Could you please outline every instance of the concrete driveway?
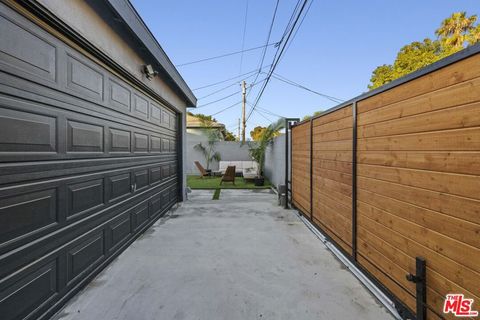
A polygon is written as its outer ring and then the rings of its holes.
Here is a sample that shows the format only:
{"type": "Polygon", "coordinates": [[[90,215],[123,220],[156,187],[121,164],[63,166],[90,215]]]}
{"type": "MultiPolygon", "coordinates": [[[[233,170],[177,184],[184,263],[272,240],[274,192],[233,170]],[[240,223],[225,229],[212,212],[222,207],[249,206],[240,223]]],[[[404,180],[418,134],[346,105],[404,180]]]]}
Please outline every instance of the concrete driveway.
{"type": "Polygon", "coordinates": [[[223,319],[394,319],[360,283],[325,247],[298,218],[292,210],[284,210],[276,205],[276,195],[270,191],[222,190],[219,200],[211,200],[213,191],[195,191],[189,195],[189,200],[160,220],[124,252],[91,283],[65,306],[53,319],[123,319],[127,320],[174,319],[199,319],[206,320],[223,319]]]}

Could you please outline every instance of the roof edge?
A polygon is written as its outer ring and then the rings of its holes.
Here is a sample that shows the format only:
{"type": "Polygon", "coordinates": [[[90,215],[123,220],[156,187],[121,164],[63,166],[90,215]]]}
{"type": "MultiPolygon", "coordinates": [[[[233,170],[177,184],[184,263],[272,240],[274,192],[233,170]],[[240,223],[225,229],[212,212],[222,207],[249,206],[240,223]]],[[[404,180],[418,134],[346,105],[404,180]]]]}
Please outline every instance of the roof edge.
{"type": "Polygon", "coordinates": [[[183,93],[185,97],[192,106],[188,107],[196,107],[197,100],[194,94],[160,45],[141,17],[129,0],[107,0],[107,2],[112,9],[123,21],[131,31],[138,39],[150,52],[171,79],[178,89],[183,93]]]}

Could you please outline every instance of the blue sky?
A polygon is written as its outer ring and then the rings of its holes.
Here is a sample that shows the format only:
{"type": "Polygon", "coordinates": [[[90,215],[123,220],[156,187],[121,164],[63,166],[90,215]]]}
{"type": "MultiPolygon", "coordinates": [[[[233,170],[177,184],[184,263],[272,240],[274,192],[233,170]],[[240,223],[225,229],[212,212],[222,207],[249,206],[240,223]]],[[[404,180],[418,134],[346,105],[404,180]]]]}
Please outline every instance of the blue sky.
{"type": "MultiPolygon", "coordinates": [[[[434,31],[443,19],[457,11],[467,11],[468,15],[480,13],[480,3],[476,0],[417,0],[387,1],[383,0],[347,1],[314,0],[312,5],[298,33],[275,72],[285,77],[322,93],[347,100],[367,90],[371,72],[378,65],[393,62],[397,52],[405,44],[428,37],[435,38],[434,31]]],[[[247,0],[160,1],[156,0],[131,0],[133,4],[174,64],[178,64],[235,51],[241,50],[247,0]]],[[[326,99],[272,78],[258,106],[282,116],[299,117],[337,105],[326,99]]],[[[192,89],[238,75],[258,68],[262,49],[238,55],[177,68],[192,89]]],[[[249,0],[245,41],[244,48],[256,47],[265,43],[276,0],[249,0]]],[[[234,85],[225,90],[198,101],[199,106],[237,92],[234,96],[197,110],[191,109],[194,113],[212,114],[241,100],[240,86],[234,85]]],[[[273,42],[278,41],[285,28],[296,2],[292,0],[281,0],[271,38],[273,42]]],[[[237,132],[237,121],[241,114],[241,104],[214,116],[232,131],[237,132]]],[[[268,125],[270,120],[276,120],[275,116],[254,112],[247,124],[247,133],[257,125],[268,125]]],[[[194,91],[197,99],[236,82],[234,80],[214,87],[194,91]]],[[[264,64],[271,64],[275,49],[270,46],[264,64]]],[[[252,103],[259,85],[252,89],[249,99],[252,103]]]]}

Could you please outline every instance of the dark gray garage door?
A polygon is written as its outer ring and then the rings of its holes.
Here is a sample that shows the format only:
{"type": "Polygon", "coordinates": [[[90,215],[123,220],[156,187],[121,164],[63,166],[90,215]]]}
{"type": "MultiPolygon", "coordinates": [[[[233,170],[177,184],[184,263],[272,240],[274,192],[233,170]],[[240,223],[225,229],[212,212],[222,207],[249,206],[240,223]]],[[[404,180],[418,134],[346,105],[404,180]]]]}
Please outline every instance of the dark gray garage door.
{"type": "Polygon", "coordinates": [[[0,3],[0,316],[2,320],[46,317],[129,244],[133,239],[176,202],[178,193],[177,152],[177,115],[157,101],[0,3]]]}

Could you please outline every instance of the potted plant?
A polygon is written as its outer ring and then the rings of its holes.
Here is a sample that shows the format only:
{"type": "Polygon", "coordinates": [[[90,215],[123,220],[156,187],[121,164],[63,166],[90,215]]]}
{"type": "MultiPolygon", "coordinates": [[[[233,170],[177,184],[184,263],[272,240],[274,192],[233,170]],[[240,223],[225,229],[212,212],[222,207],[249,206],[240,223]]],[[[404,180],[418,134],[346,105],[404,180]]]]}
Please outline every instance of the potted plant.
{"type": "Polygon", "coordinates": [[[263,186],[265,180],[264,175],[265,155],[266,149],[275,137],[279,135],[279,131],[284,127],[285,120],[283,118],[268,126],[259,136],[255,143],[250,144],[250,149],[249,149],[251,157],[258,163],[257,171],[257,175],[254,181],[255,186],[263,186]]]}
{"type": "Polygon", "coordinates": [[[212,121],[202,120],[202,126],[205,132],[207,139],[206,145],[203,145],[202,142],[195,145],[194,148],[199,151],[203,154],[206,162],[206,170],[211,176],[211,171],[210,166],[211,162],[216,161],[221,161],[221,156],[219,152],[215,151],[215,147],[217,142],[221,140],[221,132],[215,128],[212,127],[212,121]]]}

